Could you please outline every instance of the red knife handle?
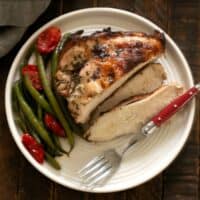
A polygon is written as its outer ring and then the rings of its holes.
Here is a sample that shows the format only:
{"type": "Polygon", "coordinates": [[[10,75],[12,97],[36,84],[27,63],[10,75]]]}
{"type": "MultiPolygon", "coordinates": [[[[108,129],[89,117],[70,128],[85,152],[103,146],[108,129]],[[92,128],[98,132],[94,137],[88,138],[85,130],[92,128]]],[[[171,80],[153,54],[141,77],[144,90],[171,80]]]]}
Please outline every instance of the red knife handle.
{"type": "Polygon", "coordinates": [[[152,119],[152,120],[156,126],[159,126],[167,120],[174,114],[182,107],[192,99],[199,91],[196,87],[192,87],[182,95],[178,97],[174,100],[168,105],[163,109],[155,116],[152,119]]]}

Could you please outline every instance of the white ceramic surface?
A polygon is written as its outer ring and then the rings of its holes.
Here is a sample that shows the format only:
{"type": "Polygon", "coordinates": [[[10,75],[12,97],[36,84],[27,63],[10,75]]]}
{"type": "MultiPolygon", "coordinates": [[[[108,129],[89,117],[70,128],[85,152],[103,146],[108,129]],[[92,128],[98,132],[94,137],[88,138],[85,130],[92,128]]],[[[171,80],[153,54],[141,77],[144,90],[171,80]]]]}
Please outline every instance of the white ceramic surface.
{"type": "MultiPolygon", "coordinates": [[[[18,147],[27,159],[36,169],[49,178],[56,182],[68,187],[78,190],[93,192],[110,192],[122,190],[129,188],[134,187],[147,181],[162,171],[173,161],[180,151],[188,137],[193,122],[195,107],[195,101],[191,102],[185,109],[178,114],[158,131],[154,134],[137,145],[127,153],[119,170],[105,186],[92,189],[86,188],[82,185],[80,180],[76,173],[88,160],[104,149],[114,145],[117,146],[123,144],[129,138],[123,138],[113,141],[101,144],[91,144],[76,136],[76,144],[70,158],[64,156],[58,159],[62,167],[61,171],[56,171],[46,163],[42,165],[38,164],[25,149],[21,142],[20,135],[20,131],[16,126],[13,119],[13,114],[11,106],[11,90],[13,82],[18,76],[18,68],[20,61],[24,56],[27,50],[35,40],[38,34],[50,25],[55,25],[60,27],[63,32],[73,32],[80,29],[84,29],[88,33],[98,29],[104,28],[109,26],[116,30],[124,30],[143,31],[149,33],[156,29],[162,31],[158,26],[140,16],[122,10],[107,8],[92,8],[75,11],[61,16],[46,24],[30,37],[28,41],[22,47],[14,60],[7,79],[5,100],[7,120],[13,137],[18,147]]],[[[183,55],[176,45],[169,36],[165,33],[166,41],[166,54],[159,60],[164,66],[168,76],[168,82],[177,82],[188,88],[193,85],[193,79],[188,65],[183,55]]],[[[63,146],[67,146],[67,141],[62,141],[63,146]]]]}

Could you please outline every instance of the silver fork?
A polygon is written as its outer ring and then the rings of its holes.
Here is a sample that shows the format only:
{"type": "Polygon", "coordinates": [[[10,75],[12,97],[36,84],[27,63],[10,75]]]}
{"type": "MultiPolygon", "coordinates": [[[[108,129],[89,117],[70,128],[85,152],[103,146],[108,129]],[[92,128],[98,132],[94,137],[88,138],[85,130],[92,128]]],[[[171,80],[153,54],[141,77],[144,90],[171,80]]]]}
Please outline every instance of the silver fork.
{"type": "Polygon", "coordinates": [[[148,122],[142,129],[141,133],[134,137],[126,144],[120,148],[118,148],[114,149],[114,148],[104,151],[101,155],[97,156],[88,162],[78,173],[80,177],[83,181],[84,185],[89,186],[87,187],[92,187],[96,185],[101,185],[104,183],[116,172],[120,165],[123,156],[127,151],[127,150],[143,138],[152,133],[156,128],[156,127],[152,122],[148,122]]]}
{"type": "Polygon", "coordinates": [[[85,186],[89,187],[93,187],[97,185],[101,185],[103,184],[116,172],[120,165],[122,160],[123,155],[127,152],[127,150],[139,141],[151,134],[164,122],[168,119],[174,114],[188,102],[200,91],[200,83],[198,83],[198,84],[191,88],[186,92],[182,95],[178,97],[163,109],[155,116],[141,129],[141,133],[140,133],[135,137],[134,137],[126,144],[120,149],[114,149],[116,148],[109,149],[105,151],[100,155],[94,158],[81,169],[78,173],[79,175],[82,179],[85,186]]]}

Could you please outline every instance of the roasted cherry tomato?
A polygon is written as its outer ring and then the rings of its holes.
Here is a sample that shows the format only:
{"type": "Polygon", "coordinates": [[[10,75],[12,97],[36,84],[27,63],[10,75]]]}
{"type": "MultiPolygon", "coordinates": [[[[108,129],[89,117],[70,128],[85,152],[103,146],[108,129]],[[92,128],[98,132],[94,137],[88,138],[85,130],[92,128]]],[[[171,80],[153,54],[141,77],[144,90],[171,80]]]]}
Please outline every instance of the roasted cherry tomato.
{"type": "Polygon", "coordinates": [[[31,81],[34,88],[38,90],[42,90],[43,89],[41,81],[39,76],[38,67],[35,65],[27,64],[29,65],[24,66],[22,69],[22,73],[23,75],[27,75],[31,81]]]}
{"type": "Polygon", "coordinates": [[[51,52],[55,49],[57,45],[60,40],[61,36],[61,32],[59,28],[54,26],[48,28],[41,33],[39,35],[36,42],[36,46],[39,53],[40,52],[42,54],[47,54],[51,52]]]}
{"type": "Polygon", "coordinates": [[[39,163],[43,163],[45,154],[42,145],[37,142],[34,137],[33,137],[29,134],[28,133],[24,133],[22,136],[22,142],[31,155],[35,158],[35,160],[39,162],[39,163]]]}
{"type": "Polygon", "coordinates": [[[53,132],[55,134],[61,137],[65,137],[65,132],[63,128],[59,122],[51,115],[46,113],[44,117],[44,121],[47,128],[53,132]]]}

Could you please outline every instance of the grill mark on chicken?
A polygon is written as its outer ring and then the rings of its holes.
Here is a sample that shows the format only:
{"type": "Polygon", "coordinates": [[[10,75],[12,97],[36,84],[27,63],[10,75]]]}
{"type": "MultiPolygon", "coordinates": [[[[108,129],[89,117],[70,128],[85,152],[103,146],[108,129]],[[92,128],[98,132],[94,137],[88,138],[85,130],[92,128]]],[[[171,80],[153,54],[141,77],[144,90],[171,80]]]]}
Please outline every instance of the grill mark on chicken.
{"type": "Polygon", "coordinates": [[[64,86],[65,82],[59,76],[59,80],[56,74],[56,84],[58,93],[65,97],[67,99],[69,108],[77,123],[85,123],[88,119],[91,112],[96,106],[116,90],[128,77],[141,68],[148,62],[158,57],[164,50],[164,38],[160,32],[156,32],[152,35],[148,35],[144,33],[130,32],[112,32],[110,28],[101,31],[98,31],[88,36],[83,36],[77,33],[71,36],[71,38],[65,45],[64,49],[63,49],[59,58],[59,64],[57,74],[61,73],[63,75],[63,79],[67,79],[66,86],[64,86]],[[74,81],[78,78],[78,82],[74,81]],[[88,105],[93,104],[92,107],[88,105]],[[68,78],[65,76],[71,76],[68,78]],[[105,97],[101,95],[103,93],[105,97]],[[97,97],[101,97],[98,100],[97,97]]]}

